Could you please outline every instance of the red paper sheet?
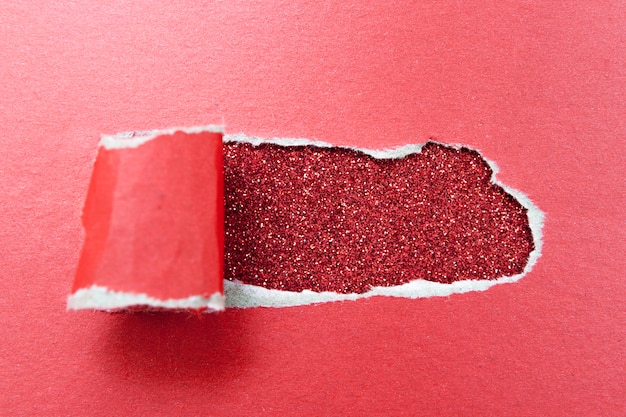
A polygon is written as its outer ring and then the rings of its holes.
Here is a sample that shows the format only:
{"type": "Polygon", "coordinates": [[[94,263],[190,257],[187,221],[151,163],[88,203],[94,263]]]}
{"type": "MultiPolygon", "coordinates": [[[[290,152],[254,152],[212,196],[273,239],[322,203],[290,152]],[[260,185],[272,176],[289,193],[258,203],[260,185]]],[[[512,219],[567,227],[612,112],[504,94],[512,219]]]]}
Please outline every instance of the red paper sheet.
{"type": "Polygon", "coordinates": [[[622,2],[397,2],[391,5],[370,1],[338,5],[309,2],[135,2],[123,5],[108,1],[42,4],[8,1],[0,4],[0,146],[0,329],[3,339],[0,357],[0,415],[392,415],[623,416],[626,408],[624,332],[626,328],[624,199],[626,8],[622,2]],[[80,220],[100,133],[224,123],[228,132],[264,137],[299,137],[370,149],[392,148],[433,138],[441,142],[466,144],[499,164],[498,180],[527,194],[545,213],[543,254],[531,273],[516,283],[480,292],[416,300],[381,297],[302,307],[235,309],[207,315],[68,313],[65,308],[84,238],[80,220]]]}

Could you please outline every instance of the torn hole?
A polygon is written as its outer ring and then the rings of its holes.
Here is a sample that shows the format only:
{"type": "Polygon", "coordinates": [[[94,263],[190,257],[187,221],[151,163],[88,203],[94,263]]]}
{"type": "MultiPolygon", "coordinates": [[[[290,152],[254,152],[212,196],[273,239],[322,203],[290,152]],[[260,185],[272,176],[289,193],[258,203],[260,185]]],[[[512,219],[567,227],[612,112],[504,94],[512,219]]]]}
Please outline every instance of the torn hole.
{"type": "Polygon", "coordinates": [[[530,271],[540,254],[543,214],[525,195],[496,181],[496,165],[481,157],[479,152],[464,146],[451,146],[431,141],[423,145],[409,145],[393,150],[374,150],[334,147],[330,144],[299,139],[266,139],[227,134],[224,145],[225,184],[225,286],[227,307],[298,305],[382,295],[415,298],[485,290],[498,283],[514,282],[530,271]]]}

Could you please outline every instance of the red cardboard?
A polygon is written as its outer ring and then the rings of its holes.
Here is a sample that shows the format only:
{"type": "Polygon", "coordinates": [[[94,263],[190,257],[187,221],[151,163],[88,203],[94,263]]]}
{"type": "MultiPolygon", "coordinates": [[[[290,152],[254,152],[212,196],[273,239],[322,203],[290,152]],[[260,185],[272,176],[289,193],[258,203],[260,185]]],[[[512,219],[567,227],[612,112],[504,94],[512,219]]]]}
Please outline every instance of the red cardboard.
{"type": "Polygon", "coordinates": [[[626,8],[623,2],[482,1],[356,2],[267,1],[263,2],[104,2],[3,2],[0,6],[0,310],[0,414],[16,416],[327,415],[623,416],[626,406],[624,334],[626,330],[624,160],[626,129],[626,8]],[[227,132],[264,137],[299,137],[370,149],[386,149],[430,139],[468,145],[499,165],[499,181],[525,193],[545,214],[542,255],[531,272],[514,284],[496,286],[487,291],[415,300],[384,297],[300,307],[232,309],[199,317],[166,313],[116,314],[65,311],[84,237],[80,219],[101,134],[173,126],[192,126],[224,122],[227,132]]]}

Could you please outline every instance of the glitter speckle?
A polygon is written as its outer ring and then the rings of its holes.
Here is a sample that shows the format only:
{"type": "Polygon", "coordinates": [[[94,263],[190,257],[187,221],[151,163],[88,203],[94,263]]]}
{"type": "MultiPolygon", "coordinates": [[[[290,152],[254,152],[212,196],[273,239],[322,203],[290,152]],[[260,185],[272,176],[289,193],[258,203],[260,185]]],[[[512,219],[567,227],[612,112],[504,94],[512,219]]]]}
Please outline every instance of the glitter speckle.
{"type": "Polygon", "coordinates": [[[489,280],[521,273],[534,246],[525,208],[503,189],[490,181],[492,170],[477,152],[465,148],[457,149],[430,142],[418,153],[399,159],[377,159],[354,150],[308,146],[287,147],[270,144],[252,145],[248,143],[224,143],[225,185],[225,267],[226,278],[271,289],[295,291],[309,290],[345,293],[364,293],[372,286],[393,286],[420,279],[445,283],[470,279],[489,280]]]}

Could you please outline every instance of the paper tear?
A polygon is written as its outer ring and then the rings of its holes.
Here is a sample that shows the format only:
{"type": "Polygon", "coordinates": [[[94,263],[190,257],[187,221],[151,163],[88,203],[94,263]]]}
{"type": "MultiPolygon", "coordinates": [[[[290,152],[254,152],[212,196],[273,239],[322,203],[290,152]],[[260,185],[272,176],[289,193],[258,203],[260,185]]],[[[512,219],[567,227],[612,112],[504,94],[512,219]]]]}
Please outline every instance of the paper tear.
{"type": "Polygon", "coordinates": [[[127,309],[131,307],[144,307],[154,309],[174,309],[172,310],[184,309],[218,311],[223,310],[225,306],[225,298],[222,293],[217,292],[208,297],[198,295],[179,299],[169,299],[163,300],[152,297],[146,294],[142,294],[118,291],[114,291],[102,286],[94,285],[92,287],[80,289],[68,297],[67,306],[67,310],[95,309],[100,310],[113,311],[127,309]]]}
{"type": "MultiPolygon", "coordinates": [[[[375,286],[363,293],[339,293],[327,291],[321,292],[306,290],[299,292],[270,289],[237,281],[224,281],[225,297],[219,290],[210,296],[194,295],[188,297],[162,299],[143,293],[113,290],[108,287],[94,284],[89,287],[78,289],[68,297],[67,309],[103,309],[109,311],[114,311],[143,306],[149,308],[166,309],[221,310],[225,307],[284,307],[336,301],[353,300],[375,296],[407,297],[412,299],[476,291],[484,291],[497,284],[515,282],[530,272],[540,256],[542,247],[542,231],[544,215],[525,194],[501,183],[496,179],[497,165],[480,154],[481,158],[488,164],[492,171],[491,182],[499,186],[518,201],[527,211],[528,223],[532,233],[534,248],[530,254],[522,273],[491,280],[467,280],[455,281],[449,284],[419,279],[400,285],[390,286],[375,286]]],[[[298,146],[313,146],[323,148],[350,149],[380,159],[396,159],[421,152],[425,144],[412,144],[393,149],[376,150],[351,147],[336,147],[329,143],[301,138],[269,138],[249,137],[244,134],[224,135],[224,142],[244,142],[257,146],[261,144],[272,144],[289,147],[298,146]]],[[[204,132],[223,133],[223,127],[212,125],[192,128],[178,128],[125,133],[113,136],[103,135],[99,147],[108,150],[135,149],[161,136],[182,132],[191,134],[204,132]]],[[[454,149],[469,148],[464,145],[437,144],[454,149]]]]}
{"type": "MultiPolygon", "coordinates": [[[[375,296],[390,296],[394,297],[419,298],[435,296],[445,296],[456,293],[463,293],[471,291],[483,291],[497,284],[515,282],[530,272],[540,256],[542,247],[542,231],[544,214],[525,194],[501,183],[496,179],[497,165],[478,152],[480,156],[492,169],[491,183],[498,185],[507,193],[513,197],[527,210],[528,224],[531,230],[534,248],[529,255],[522,273],[490,280],[465,280],[443,283],[417,279],[401,285],[383,287],[378,285],[363,293],[316,292],[309,290],[299,292],[270,289],[237,281],[225,281],[226,307],[255,307],[259,306],[274,307],[294,306],[334,301],[353,300],[375,296]]],[[[333,148],[332,144],[300,138],[269,138],[249,137],[244,134],[225,135],[224,141],[249,143],[256,146],[267,143],[283,146],[313,146],[327,148],[333,148]]],[[[393,159],[402,158],[408,155],[421,152],[424,144],[413,144],[394,149],[375,150],[350,147],[344,147],[381,159],[393,159]]],[[[471,148],[465,145],[437,144],[454,149],[471,148]]]]}
{"type": "Polygon", "coordinates": [[[178,132],[189,134],[193,134],[205,132],[219,133],[223,134],[224,131],[223,126],[215,125],[202,126],[182,128],[174,128],[158,130],[136,131],[125,132],[113,135],[101,135],[99,146],[105,149],[117,149],[136,148],[160,136],[166,136],[173,135],[178,132]]]}

